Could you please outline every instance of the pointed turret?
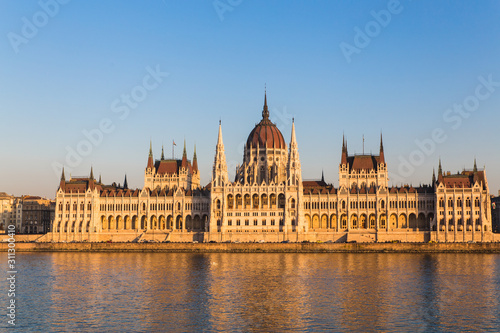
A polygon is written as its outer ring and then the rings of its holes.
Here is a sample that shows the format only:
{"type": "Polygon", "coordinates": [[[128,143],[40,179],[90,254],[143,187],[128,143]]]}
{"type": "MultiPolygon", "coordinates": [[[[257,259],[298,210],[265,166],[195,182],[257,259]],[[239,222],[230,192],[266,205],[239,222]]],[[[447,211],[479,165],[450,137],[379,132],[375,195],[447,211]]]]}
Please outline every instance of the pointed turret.
{"type": "Polygon", "coordinates": [[[182,168],[186,168],[188,167],[187,158],[186,146],[186,142],[184,139],[184,144],[182,160],[182,165],[181,163],[182,168]]]}
{"type": "Polygon", "coordinates": [[[438,175],[438,177],[443,175],[442,171],[441,160],[439,157],[438,175]]]}
{"type": "Polygon", "coordinates": [[[99,181],[98,179],[99,184],[103,183],[101,181],[101,175],[99,175],[99,181]]]}
{"type": "Polygon", "coordinates": [[[123,188],[126,189],[128,189],[128,186],[127,177],[125,173],[123,188]]]}
{"type": "Polygon", "coordinates": [[[226,160],[225,156],[224,147],[222,136],[221,122],[219,119],[219,126],[218,137],[215,156],[212,176],[213,186],[224,186],[228,181],[228,177],[226,160]]]}
{"type": "Polygon", "coordinates": [[[473,176],[473,183],[475,183],[479,181],[478,168],[477,170],[476,158],[474,158],[473,176]]]}
{"type": "Polygon", "coordinates": [[[263,119],[269,119],[269,112],[267,104],[267,93],[265,90],[265,96],[263,109],[262,114],[263,119]]]}
{"type": "Polygon", "coordinates": [[[379,154],[380,158],[380,162],[381,164],[385,164],[385,159],[384,154],[383,143],[382,134],[381,132],[380,139],[380,152],[379,154]]]}
{"type": "Polygon", "coordinates": [[[193,163],[192,165],[193,171],[194,172],[198,172],[197,158],[196,149],[196,145],[194,145],[193,163]]]}
{"type": "Polygon", "coordinates": [[[433,167],[432,183],[433,186],[436,182],[436,179],[435,170],[433,167]]]}
{"type": "Polygon", "coordinates": [[[286,169],[287,173],[287,179],[285,185],[285,197],[290,199],[291,205],[286,204],[285,209],[284,226],[283,230],[287,233],[288,227],[286,226],[294,225],[298,227],[301,231],[303,228],[302,212],[301,214],[303,189],[301,165],[300,160],[297,141],[296,142],[295,123],[292,117],[292,123],[291,136],[288,155],[288,160],[286,169]]]}
{"type": "Polygon", "coordinates": [[[294,143],[292,144],[296,145],[297,144],[296,140],[295,127],[294,122],[294,118],[292,118],[292,124],[291,137],[290,144],[294,143]]]}
{"type": "Polygon", "coordinates": [[[164,146],[162,145],[161,160],[163,161],[165,159],[164,156],[164,146]]]}
{"type": "Polygon", "coordinates": [[[289,185],[297,186],[302,184],[301,175],[301,168],[297,142],[296,139],[294,119],[292,119],[292,126],[290,143],[289,147],[288,164],[287,170],[289,182],[289,185]]]}
{"type": "Polygon", "coordinates": [[[91,166],[90,174],[89,179],[89,187],[92,191],[93,190],[95,185],[95,181],[93,173],[93,167],[91,166]]]}
{"type": "Polygon", "coordinates": [[[222,132],[221,129],[221,120],[219,120],[219,128],[218,137],[217,146],[221,145],[223,146],[222,132]]]}
{"type": "Polygon", "coordinates": [[[147,168],[152,169],[154,168],[154,164],[152,148],[152,143],[150,140],[150,146],[148,159],[147,168]]]}
{"type": "Polygon", "coordinates": [[[65,190],[65,185],[66,181],[65,176],[64,168],[63,166],[62,170],[60,182],[60,189],[65,190]]]}
{"type": "Polygon", "coordinates": [[[322,169],[321,182],[325,183],[324,182],[324,172],[322,169]]]}
{"type": "Polygon", "coordinates": [[[343,165],[347,164],[347,144],[344,135],[343,136],[342,152],[341,157],[341,164],[343,165]]]}

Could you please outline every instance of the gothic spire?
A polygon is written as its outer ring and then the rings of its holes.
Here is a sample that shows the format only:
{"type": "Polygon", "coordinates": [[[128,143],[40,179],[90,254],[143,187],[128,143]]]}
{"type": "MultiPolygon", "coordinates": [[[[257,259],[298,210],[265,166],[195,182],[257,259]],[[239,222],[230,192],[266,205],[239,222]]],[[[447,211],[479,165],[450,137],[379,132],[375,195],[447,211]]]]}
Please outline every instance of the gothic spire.
{"type": "Polygon", "coordinates": [[[66,180],[65,177],[64,167],[63,166],[62,170],[60,182],[60,189],[64,191],[65,189],[66,180]]]}
{"type": "Polygon", "coordinates": [[[433,168],[432,184],[433,186],[436,182],[435,168],[433,168]]]}
{"type": "Polygon", "coordinates": [[[183,150],[182,163],[181,165],[183,168],[187,168],[188,167],[187,160],[186,144],[186,140],[184,138],[184,146],[183,150]]]}
{"type": "Polygon", "coordinates": [[[94,179],[93,171],[93,167],[91,166],[90,176],[89,179],[92,180],[94,179]]]}
{"type": "Polygon", "coordinates": [[[154,167],[153,155],[152,148],[152,143],[150,139],[150,146],[148,159],[147,168],[153,169],[154,167]]]}
{"type": "Polygon", "coordinates": [[[298,186],[300,187],[302,183],[301,178],[301,168],[299,155],[298,146],[296,139],[294,118],[292,119],[292,123],[291,138],[289,148],[288,160],[287,171],[287,176],[289,185],[298,186]]]}
{"type": "Polygon", "coordinates": [[[221,120],[219,120],[219,126],[218,137],[217,146],[222,145],[223,145],[222,133],[221,128],[221,120]]]}
{"type": "Polygon", "coordinates": [[[161,160],[164,160],[164,147],[162,144],[162,151],[161,156],[161,160]]]}
{"type": "Polygon", "coordinates": [[[269,112],[267,104],[267,93],[265,89],[265,96],[263,109],[262,114],[263,119],[269,119],[269,112]]]}
{"type": "Polygon", "coordinates": [[[196,143],[194,146],[193,163],[193,172],[197,172],[198,170],[197,160],[196,147],[196,143]]]}
{"type": "Polygon", "coordinates": [[[222,136],[221,122],[219,119],[219,125],[218,138],[215,155],[213,168],[212,175],[213,186],[221,187],[228,182],[227,166],[226,161],[222,136]]]}
{"type": "Polygon", "coordinates": [[[474,158],[474,165],[473,172],[477,172],[478,170],[477,169],[476,158],[474,158]]]}
{"type": "Polygon", "coordinates": [[[99,181],[98,181],[101,185],[101,173],[99,176],[99,181]]]}
{"type": "Polygon", "coordinates": [[[438,175],[439,176],[443,175],[442,174],[442,171],[441,160],[439,157],[438,175]]]}
{"type": "Polygon", "coordinates": [[[325,183],[324,182],[324,172],[322,169],[321,182],[325,183]]]}
{"type": "Polygon", "coordinates": [[[127,177],[125,173],[123,188],[126,189],[128,189],[128,186],[127,177]]]}
{"type": "Polygon", "coordinates": [[[385,165],[385,159],[383,145],[382,132],[380,135],[380,154],[379,152],[380,159],[380,163],[384,163],[385,165]]]}
{"type": "Polygon", "coordinates": [[[295,132],[294,117],[292,120],[292,128],[291,135],[290,146],[293,142],[293,144],[296,144],[296,136],[295,132]]]}
{"type": "Polygon", "coordinates": [[[345,136],[343,135],[342,151],[341,156],[341,163],[342,165],[346,165],[347,163],[347,143],[345,139],[345,136]]]}

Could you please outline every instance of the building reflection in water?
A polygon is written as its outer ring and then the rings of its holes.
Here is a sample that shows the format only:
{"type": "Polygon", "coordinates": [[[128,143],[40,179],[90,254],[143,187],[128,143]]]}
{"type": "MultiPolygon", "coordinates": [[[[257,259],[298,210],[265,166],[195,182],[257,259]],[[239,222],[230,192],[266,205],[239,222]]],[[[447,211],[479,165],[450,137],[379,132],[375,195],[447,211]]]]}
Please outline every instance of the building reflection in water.
{"type": "Polygon", "coordinates": [[[209,331],[410,331],[414,332],[471,330],[486,331],[500,327],[500,256],[487,254],[218,254],[161,253],[46,253],[42,254],[19,254],[18,259],[23,285],[16,296],[19,302],[19,318],[31,318],[19,322],[20,329],[36,327],[43,331],[184,331],[188,332],[209,331]]]}
{"type": "Polygon", "coordinates": [[[303,319],[300,315],[304,306],[303,301],[303,285],[297,282],[300,272],[297,268],[300,255],[294,254],[285,255],[279,254],[215,254],[210,256],[211,263],[212,283],[210,287],[210,293],[213,297],[210,304],[211,324],[216,331],[229,331],[235,327],[253,331],[271,331],[300,330],[304,328],[303,319]]]}

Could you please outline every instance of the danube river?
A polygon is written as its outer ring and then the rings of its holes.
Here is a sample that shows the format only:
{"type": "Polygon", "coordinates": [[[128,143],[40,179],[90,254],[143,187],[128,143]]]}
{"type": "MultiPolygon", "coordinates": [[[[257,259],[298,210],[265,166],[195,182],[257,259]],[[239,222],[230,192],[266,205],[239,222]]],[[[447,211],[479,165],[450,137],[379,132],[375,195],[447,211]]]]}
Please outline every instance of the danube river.
{"type": "MultiPolygon", "coordinates": [[[[16,279],[16,328],[20,331],[64,332],[77,331],[121,332],[126,331],[155,332],[224,332],[229,331],[250,332],[387,331],[391,332],[468,331],[498,331],[500,327],[500,254],[351,254],[345,253],[323,254],[251,254],[135,253],[60,253],[16,253],[17,272],[16,279]]],[[[0,294],[2,321],[2,327],[8,327],[6,312],[8,285],[5,281],[4,292],[0,294]]],[[[2,266],[7,271],[7,253],[0,253],[2,266]]]]}

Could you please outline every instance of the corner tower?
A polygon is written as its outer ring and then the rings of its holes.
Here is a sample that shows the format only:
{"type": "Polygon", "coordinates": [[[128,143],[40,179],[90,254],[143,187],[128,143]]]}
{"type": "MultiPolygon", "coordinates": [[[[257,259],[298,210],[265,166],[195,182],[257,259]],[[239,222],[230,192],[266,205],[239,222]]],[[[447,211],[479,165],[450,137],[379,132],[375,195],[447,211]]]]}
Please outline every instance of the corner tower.
{"type": "Polygon", "coordinates": [[[343,137],[341,160],[339,167],[339,188],[353,189],[354,188],[358,189],[365,188],[386,188],[388,185],[388,177],[387,168],[385,161],[382,134],[380,140],[380,148],[379,155],[365,154],[360,154],[348,155],[347,142],[343,137]]]}

